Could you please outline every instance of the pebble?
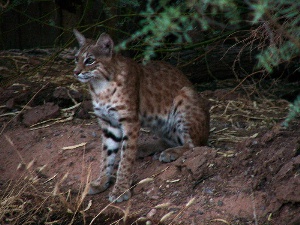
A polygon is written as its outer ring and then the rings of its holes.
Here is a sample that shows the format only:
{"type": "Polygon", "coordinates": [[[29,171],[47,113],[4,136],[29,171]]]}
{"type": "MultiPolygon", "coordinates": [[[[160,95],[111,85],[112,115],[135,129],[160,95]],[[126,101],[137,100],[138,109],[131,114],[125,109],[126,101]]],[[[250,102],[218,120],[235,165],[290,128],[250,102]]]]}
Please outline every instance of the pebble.
{"type": "Polygon", "coordinates": [[[155,195],[153,196],[152,196],[149,198],[156,200],[160,198],[159,196],[155,195]]]}
{"type": "Polygon", "coordinates": [[[173,191],[171,195],[173,196],[177,196],[182,192],[178,191],[174,191],[174,193],[173,191]]]}
{"type": "Polygon", "coordinates": [[[95,156],[89,156],[87,160],[87,162],[91,162],[96,160],[95,156]]]}
{"type": "Polygon", "coordinates": [[[218,206],[223,206],[224,205],[223,201],[219,200],[217,203],[218,206]]]}
{"type": "Polygon", "coordinates": [[[46,146],[47,149],[51,149],[52,147],[52,143],[48,143],[46,146]]]}
{"type": "Polygon", "coordinates": [[[147,218],[151,218],[156,214],[157,210],[153,208],[153,209],[150,210],[147,215],[147,218]]]}
{"type": "Polygon", "coordinates": [[[210,188],[207,187],[203,189],[203,193],[208,194],[213,194],[214,192],[214,190],[210,188]]]}
{"type": "Polygon", "coordinates": [[[203,211],[199,210],[197,210],[196,213],[200,215],[203,215],[205,213],[203,211]]]}

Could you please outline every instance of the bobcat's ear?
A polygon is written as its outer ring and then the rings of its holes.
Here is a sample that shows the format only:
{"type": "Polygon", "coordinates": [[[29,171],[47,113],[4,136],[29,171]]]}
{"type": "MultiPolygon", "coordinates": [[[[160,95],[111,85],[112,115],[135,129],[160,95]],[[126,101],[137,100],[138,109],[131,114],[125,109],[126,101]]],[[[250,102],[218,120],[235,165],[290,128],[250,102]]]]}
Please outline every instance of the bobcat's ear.
{"type": "Polygon", "coordinates": [[[80,46],[80,47],[84,45],[86,43],[86,39],[83,35],[83,34],[80,33],[77,29],[73,29],[73,32],[80,46]]]}
{"type": "Polygon", "coordinates": [[[100,49],[102,54],[108,57],[111,57],[113,53],[114,44],[113,41],[109,35],[105,33],[102,33],[98,39],[96,43],[96,44],[100,49]]]}

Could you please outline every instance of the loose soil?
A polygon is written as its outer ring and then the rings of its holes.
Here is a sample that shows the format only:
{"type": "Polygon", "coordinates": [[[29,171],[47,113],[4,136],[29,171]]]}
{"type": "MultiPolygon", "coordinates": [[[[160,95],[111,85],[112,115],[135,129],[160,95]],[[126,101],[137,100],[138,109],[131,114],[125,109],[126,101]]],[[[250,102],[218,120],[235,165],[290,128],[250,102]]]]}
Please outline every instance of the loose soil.
{"type": "Polygon", "coordinates": [[[201,94],[211,102],[211,132],[208,146],[192,148],[174,162],[165,164],[158,161],[159,152],[163,150],[159,138],[152,134],[145,127],[140,131],[139,150],[133,176],[132,198],[126,202],[111,204],[108,200],[108,194],[111,188],[104,192],[93,196],[85,196],[88,181],[97,177],[99,164],[101,140],[101,132],[92,112],[89,96],[85,86],[78,83],[72,76],[73,65],[69,62],[73,51],[60,53],[59,57],[52,59],[50,52],[2,52],[0,55],[8,57],[0,70],[7,85],[0,90],[0,209],[6,209],[5,213],[0,214],[1,224],[20,224],[25,221],[30,224],[90,224],[244,224],[289,224],[300,225],[300,121],[296,118],[286,129],[280,125],[288,112],[289,102],[270,95],[271,90],[259,90],[253,85],[242,85],[234,91],[223,83],[236,83],[232,80],[220,82],[215,90],[206,90],[201,94]],[[17,216],[21,208],[30,212],[17,216]]]}

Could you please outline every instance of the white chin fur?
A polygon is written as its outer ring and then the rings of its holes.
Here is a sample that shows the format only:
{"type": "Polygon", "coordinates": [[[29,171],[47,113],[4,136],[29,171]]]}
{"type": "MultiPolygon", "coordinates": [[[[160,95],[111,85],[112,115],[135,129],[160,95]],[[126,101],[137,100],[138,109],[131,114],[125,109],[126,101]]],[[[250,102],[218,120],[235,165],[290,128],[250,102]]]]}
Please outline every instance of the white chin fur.
{"type": "Polygon", "coordinates": [[[84,83],[88,82],[91,78],[92,77],[83,74],[79,74],[79,75],[75,77],[81,82],[84,83]]]}
{"type": "Polygon", "coordinates": [[[77,78],[78,80],[83,83],[87,83],[90,79],[85,79],[78,77],[77,78]]]}

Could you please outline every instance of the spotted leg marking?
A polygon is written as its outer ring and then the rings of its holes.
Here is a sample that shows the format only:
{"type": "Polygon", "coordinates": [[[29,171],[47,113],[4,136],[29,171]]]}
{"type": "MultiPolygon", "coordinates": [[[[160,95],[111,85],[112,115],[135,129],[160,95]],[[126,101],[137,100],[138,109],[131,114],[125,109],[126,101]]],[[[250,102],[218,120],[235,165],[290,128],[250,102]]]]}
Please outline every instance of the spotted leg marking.
{"type": "Polygon", "coordinates": [[[107,124],[102,121],[101,123],[102,131],[102,150],[101,154],[100,173],[99,177],[94,182],[93,180],[90,184],[89,194],[96,194],[104,191],[109,187],[112,182],[112,177],[111,177],[114,166],[116,154],[117,154],[120,147],[120,144],[122,140],[122,132],[120,128],[111,126],[107,124]]]}
{"type": "Polygon", "coordinates": [[[123,135],[123,140],[121,148],[121,160],[118,168],[117,175],[117,179],[113,189],[109,196],[109,200],[112,202],[121,202],[129,199],[131,196],[130,188],[132,177],[131,178],[134,162],[136,157],[137,147],[137,141],[140,127],[139,122],[135,121],[136,122],[128,122],[124,121],[122,125],[123,135]]]}

